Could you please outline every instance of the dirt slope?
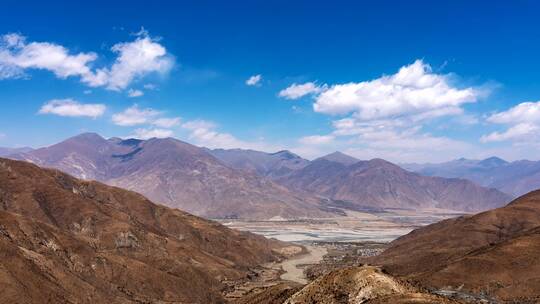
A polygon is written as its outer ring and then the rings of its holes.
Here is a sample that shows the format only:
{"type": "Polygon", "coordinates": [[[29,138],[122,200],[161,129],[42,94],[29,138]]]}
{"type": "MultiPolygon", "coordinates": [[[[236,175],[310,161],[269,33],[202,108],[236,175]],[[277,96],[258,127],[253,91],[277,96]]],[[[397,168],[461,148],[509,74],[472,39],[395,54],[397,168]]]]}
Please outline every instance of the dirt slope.
{"type": "Polygon", "coordinates": [[[372,262],[384,265],[386,270],[391,273],[434,289],[458,290],[478,295],[486,295],[503,301],[525,303],[535,303],[540,300],[540,229],[540,191],[535,191],[517,199],[507,206],[475,215],[446,220],[441,222],[418,229],[392,242],[390,248],[372,262]]]}
{"type": "Polygon", "coordinates": [[[0,291],[0,303],[222,303],[220,280],[244,277],[249,267],[277,259],[274,249],[281,247],[281,243],[269,241],[262,237],[229,229],[219,224],[196,217],[181,211],[154,204],[139,194],[99,183],[78,180],[57,170],[43,169],[25,162],[0,159],[0,291]]]}

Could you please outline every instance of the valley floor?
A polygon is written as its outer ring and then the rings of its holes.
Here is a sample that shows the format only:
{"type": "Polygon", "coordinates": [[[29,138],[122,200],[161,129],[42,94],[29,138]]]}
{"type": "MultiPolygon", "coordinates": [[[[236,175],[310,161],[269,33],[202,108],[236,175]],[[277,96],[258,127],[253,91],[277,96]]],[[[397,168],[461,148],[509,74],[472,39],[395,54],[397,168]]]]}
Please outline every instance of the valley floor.
{"type": "Polygon", "coordinates": [[[252,221],[229,220],[220,222],[231,228],[247,231],[284,241],[292,242],[299,245],[288,248],[290,258],[280,262],[267,264],[253,270],[251,275],[245,280],[241,282],[227,282],[230,288],[224,293],[227,299],[234,301],[268,288],[280,284],[296,285],[301,286],[329,271],[345,267],[360,265],[361,258],[380,254],[387,247],[387,243],[402,235],[406,234],[418,227],[433,223],[448,218],[462,215],[462,213],[439,209],[418,211],[393,209],[376,212],[358,212],[348,211],[345,217],[322,219],[252,221]]]}
{"type": "Polygon", "coordinates": [[[389,242],[421,226],[427,225],[448,218],[464,214],[454,211],[437,209],[427,210],[419,210],[387,209],[375,212],[364,212],[346,211],[347,216],[334,218],[287,220],[250,221],[236,220],[220,220],[221,223],[231,228],[251,232],[284,241],[295,242],[389,242]]]}

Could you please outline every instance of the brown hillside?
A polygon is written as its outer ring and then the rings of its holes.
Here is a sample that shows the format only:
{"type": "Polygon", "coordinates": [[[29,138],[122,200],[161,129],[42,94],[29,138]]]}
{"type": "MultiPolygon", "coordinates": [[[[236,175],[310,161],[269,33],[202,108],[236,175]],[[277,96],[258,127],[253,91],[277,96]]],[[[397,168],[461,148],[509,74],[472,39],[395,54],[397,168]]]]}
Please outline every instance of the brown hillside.
{"type": "Polygon", "coordinates": [[[390,248],[373,261],[383,265],[391,273],[435,289],[446,289],[466,291],[478,295],[485,294],[508,302],[515,301],[522,303],[537,303],[540,299],[540,226],[540,191],[535,191],[515,200],[507,206],[475,215],[450,219],[418,229],[392,242],[390,248]]]}
{"type": "Polygon", "coordinates": [[[222,303],[220,280],[243,277],[249,267],[278,258],[273,249],[282,245],[251,234],[232,230],[213,222],[201,219],[183,212],[154,204],[139,194],[94,182],[81,181],[59,171],[42,169],[29,163],[0,159],[0,291],[0,303],[222,303]]]}

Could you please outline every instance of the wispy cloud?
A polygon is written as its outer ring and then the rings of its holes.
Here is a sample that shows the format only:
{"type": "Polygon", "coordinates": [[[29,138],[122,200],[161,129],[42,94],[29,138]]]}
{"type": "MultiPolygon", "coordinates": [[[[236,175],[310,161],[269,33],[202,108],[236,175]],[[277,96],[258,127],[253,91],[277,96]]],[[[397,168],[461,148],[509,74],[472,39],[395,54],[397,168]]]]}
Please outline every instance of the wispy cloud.
{"type": "Polygon", "coordinates": [[[328,87],[325,85],[320,86],[312,82],[308,82],[303,84],[298,84],[294,83],[290,86],[280,91],[278,95],[283,98],[291,100],[295,100],[307,95],[316,94],[320,93],[328,87]]]}
{"type": "Polygon", "coordinates": [[[128,92],[128,97],[134,98],[137,97],[143,96],[144,94],[141,90],[131,89],[129,89],[128,92]]]}
{"type": "Polygon", "coordinates": [[[189,131],[189,138],[194,144],[210,148],[223,148],[227,149],[236,148],[251,149],[269,152],[273,152],[284,149],[280,146],[271,144],[263,140],[247,141],[241,140],[229,133],[222,132],[218,131],[218,126],[213,122],[205,120],[191,120],[182,124],[182,128],[189,131]]]}
{"type": "Polygon", "coordinates": [[[258,75],[254,75],[248,78],[245,83],[249,86],[259,86],[261,85],[262,75],[260,74],[256,74],[258,75]]]}
{"type": "Polygon", "coordinates": [[[119,113],[113,114],[112,119],[113,123],[120,126],[131,126],[147,124],[151,123],[155,117],[161,114],[161,112],[150,108],[142,109],[136,104],[130,107],[119,113]]]}
{"type": "Polygon", "coordinates": [[[167,129],[154,128],[150,129],[144,128],[139,128],[135,130],[133,134],[128,137],[133,138],[135,138],[144,140],[152,138],[162,138],[173,137],[175,133],[171,130],[167,129]]]}
{"type": "Polygon", "coordinates": [[[174,127],[180,125],[180,123],[181,119],[179,117],[176,117],[172,118],[159,118],[153,121],[152,124],[159,127],[165,128],[169,128],[174,127]]]}
{"type": "Polygon", "coordinates": [[[74,117],[87,117],[96,118],[103,115],[107,107],[103,104],[87,104],[81,103],[73,99],[67,99],[57,99],[51,100],[44,104],[40,109],[38,113],[41,114],[52,114],[61,116],[74,117]]]}

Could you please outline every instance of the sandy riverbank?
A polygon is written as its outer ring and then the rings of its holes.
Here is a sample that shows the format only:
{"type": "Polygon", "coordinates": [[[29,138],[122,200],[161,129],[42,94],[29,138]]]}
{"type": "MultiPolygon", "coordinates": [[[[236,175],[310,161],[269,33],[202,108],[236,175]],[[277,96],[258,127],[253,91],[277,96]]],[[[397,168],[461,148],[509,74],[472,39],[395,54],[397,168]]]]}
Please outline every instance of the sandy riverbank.
{"type": "Polygon", "coordinates": [[[319,263],[327,253],[327,249],[321,246],[317,246],[307,245],[305,247],[308,252],[299,256],[289,259],[288,259],[277,265],[283,269],[284,273],[279,277],[283,280],[287,280],[296,282],[302,284],[307,284],[307,280],[304,274],[304,265],[311,265],[319,263]]]}

